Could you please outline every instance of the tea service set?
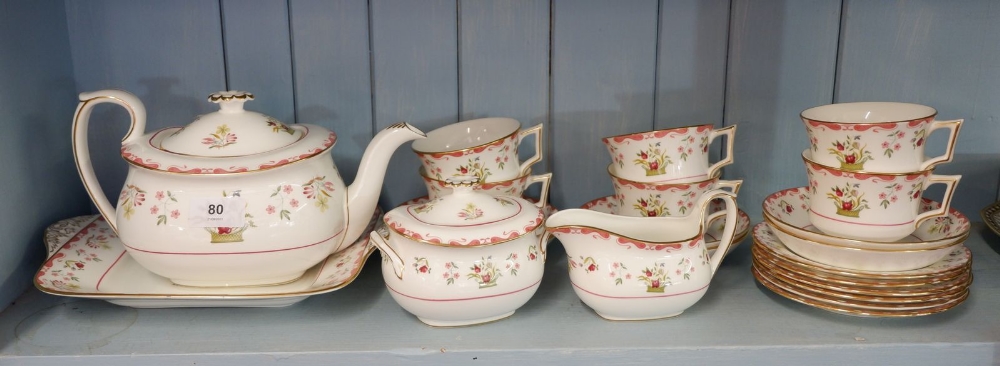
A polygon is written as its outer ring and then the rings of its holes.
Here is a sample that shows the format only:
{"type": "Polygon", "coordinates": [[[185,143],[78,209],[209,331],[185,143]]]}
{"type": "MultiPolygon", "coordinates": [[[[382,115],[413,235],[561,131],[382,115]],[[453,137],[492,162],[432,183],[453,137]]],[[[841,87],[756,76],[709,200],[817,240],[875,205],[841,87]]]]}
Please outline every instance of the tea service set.
{"type": "MultiPolygon", "coordinates": [[[[751,232],[749,218],[734,202],[742,181],[721,179],[721,168],[733,163],[734,126],[697,125],[602,138],[613,162],[606,168],[616,194],[592,200],[578,209],[555,210],[547,202],[552,173],[535,174],[531,168],[543,158],[542,124],[527,128],[511,118],[485,118],[459,122],[425,133],[404,122],[390,126],[375,135],[362,156],[355,181],[345,185],[330,155],[338,136],[330,130],[311,124],[285,124],[272,117],[243,108],[255,96],[241,91],[217,92],[207,98],[220,107],[186,125],[145,133],[146,112],[141,100],[126,91],[106,90],[81,94],[73,125],[73,153],[83,184],[101,214],[60,221],[45,231],[49,257],[35,276],[36,288],[51,294],[101,299],[132,307],[287,306],[310,296],[342,289],[357,276],[368,256],[378,248],[387,291],[402,308],[431,326],[461,326],[491,322],[510,316],[533,296],[542,280],[549,239],[558,238],[566,252],[572,289],[598,315],[609,320],[643,320],[677,316],[705,295],[712,277],[731,248],[751,232]],[[105,103],[117,105],[129,112],[131,127],[122,141],[121,154],[130,169],[115,206],[105,196],[90,161],[87,133],[93,107],[105,103]],[[421,163],[417,170],[429,193],[384,213],[376,205],[392,151],[410,141],[421,163]],[[709,145],[724,135],[724,158],[710,165],[709,145]],[[534,154],[522,162],[518,151],[528,137],[534,140],[534,154]],[[538,199],[526,199],[523,192],[538,184],[538,199]]],[[[771,267],[838,268],[844,265],[859,281],[899,280],[900,288],[920,284],[923,296],[953,295],[937,302],[956,304],[969,259],[961,244],[968,235],[968,219],[948,206],[958,177],[932,175],[932,166],[948,161],[961,122],[937,122],[931,114],[896,122],[910,109],[886,107],[887,120],[854,125],[840,120],[846,112],[819,110],[802,112],[804,120],[837,125],[809,130],[813,143],[830,143],[846,166],[831,167],[819,145],[802,153],[810,173],[810,186],[781,192],[764,202],[765,222],[754,228],[754,275],[762,281],[789,281],[771,267]],[[891,146],[894,162],[885,166],[864,149],[891,124],[904,130],[892,143],[913,137],[913,151],[891,146]],[[843,211],[859,213],[844,220],[861,228],[829,233],[819,221],[832,214],[818,208],[815,219],[809,204],[835,198],[843,211]],[[935,128],[951,129],[951,142],[946,156],[923,160],[923,139],[935,128]],[[849,268],[862,261],[836,251],[842,248],[875,252],[897,267],[849,268]],[[944,183],[949,191],[942,203],[918,199],[925,185],[944,183]],[[865,199],[891,193],[889,204],[874,206],[865,199]],[[848,170],[867,163],[888,171],[848,170]],[[826,142],[847,131],[861,137],[826,142]],[[871,218],[864,211],[892,208],[871,218]],[[910,174],[904,160],[920,169],[910,174]],[[812,245],[831,250],[798,249],[812,245]],[[891,183],[892,191],[878,190],[891,183]]]]}
{"type": "Polygon", "coordinates": [[[817,106],[800,113],[811,143],[802,155],[809,186],[781,190],[765,197],[762,214],[765,220],[753,228],[753,275],[765,286],[784,297],[829,311],[860,316],[900,317],[932,314],[950,309],[965,300],[971,281],[971,255],[963,245],[971,226],[967,217],[949,206],[960,176],[934,174],[935,166],[951,161],[962,120],[937,121],[934,108],[916,104],[879,102],[860,102],[817,106]],[[948,130],[948,138],[943,155],[927,158],[925,152],[927,137],[936,129],[948,130]],[[940,202],[922,197],[924,189],[939,183],[946,189],[940,202]]]}

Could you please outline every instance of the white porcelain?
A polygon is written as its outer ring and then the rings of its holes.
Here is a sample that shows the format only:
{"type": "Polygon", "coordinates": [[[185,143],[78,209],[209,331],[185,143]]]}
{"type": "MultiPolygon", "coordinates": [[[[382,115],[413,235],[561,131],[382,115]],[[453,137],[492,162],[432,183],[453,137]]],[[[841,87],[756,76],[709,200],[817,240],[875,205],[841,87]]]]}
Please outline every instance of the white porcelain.
{"type": "Polygon", "coordinates": [[[554,214],[546,220],[546,230],[556,236],[565,248],[569,262],[570,279],[575,293],[601,317],[611,320],[643,320],[676,316],[697,302],[706,293],[711,279],[725,255],[709,256],[704,237],[706,229],[704,222],[711,199],[721,198],[725,203],[725,227],[717,253],[728,253],[734,239],[738,211],[732,194],[723,190],[715,190],[707,193],[697,202],[695,212],[685,217],[630,217],[603,213],[585,209],[567,209],[554,214]]]}
{"type": "Polygon", "coordinates": [[[413,143],[412,148],[419,158],[423,168],[428,176],[442,181],[449,177],[474,175],[478,177],[482,183],[506,181],[522,176],[529,171],[531,166],[542,159],[543,144],[542,127],[541,123],[522,131],[520,122],[510,118],[482,118],[450,124],[427,133],[427,138],[413,143]],[[535,136],[534,155],[523,162],[518,161],[518,148],[521,141],[528,136],[535,136]]]}
{"type": "Polygon", "coordinates": [[[810,147],[815,162],[849,171],[867,171],[887,173],[902,173],[934,169],[936,165],[952,161],[955,145],[963,120],[935,121],[937,111],[933,108],[917,104],[888,102],[858,102],[823,105],[807,109],[800,114],[810,139],[810,147]],[[935,130],[944,128],[950,130],[944,154],[933,158],[924,157],[926,138],[935,130]]]}
{"type": "MultiPolygon", "coordinates": [[[[704,236],[706,246],[711,254],[715,251],[720,244],[720,240],[723,236],[725,224],[725,216],[710,216],[708,221],[706,221],[706,230],[704,236]]],[[[617,204],[613,196],[608,196],[596,199],[588,202],[581,206],[582,209],[586,209],[604,213],[613,214],[617,204]]],[[[739,243],[750,233],[750,218],[743,210],[739,210],[738,212],[734,243],[739,243]]],[[[709,205],[708,211],[710,214],[722,211],[726,208],[723,201],[712,201],[709,205]]]]}
{"type": "Polygon", "coordinates": [[[76,163],[87,192],[134,260],[150,271],[185,286],[241,286],[285,283],[301,277],[306,270],[355,241],[363,232],[368,219],[375,210],[388,160],[397,146],[424,135],[404,122],[391,126],[376,135],[363,156],[355,182],[349,188],[344,185],[330,155],[337,136],[323,127],[303,124],[286,125],[262,114],[243,110],[241,105],[254,97],[246,92],[222,92],[211,95],[209,100],[220,104],[220,111],[201,116],[187,126],[162,129],[145,135],[146,115],[142,102],[129,92],[111,90],[83,93],[74,120],[74,148],[76,163]],[[125,107],[132,119],[132,127],[123,140],[121,155],[129,164],[129,172],[115,208],[104,195],[91,164],[87,136],[90,114],[95,105],[111,103],[125,107]]]}
{"type": "Polygon", "coordinates": [[[957,246],[964,243],[960,241],[949,245],[936,248],[909,250],[880,250],[848,247],[826,244],[795,236],[773,228],[766,221],[754,226],[754,237],[772,235],[776,237],[794,253],[819,263],[852,270],[885,272],[914,270],[933,264],[948,254],[957,246]]]}
{"type": "Polygon", "coordinates": [[[711,124],[699,125],[627,134],[601,138],[611,157],[613,174],[619,177],[638,182],[670,182],[679,183],[701,181],[717,175],[722,167],[733,163],[734,136],[736,129],[735,125],[717,129],[711,124]],[[719,136],[727,136],[725,158],[713,164],[709,164],[708,146],[719,136]]]}
{"type": "MultiPolygon", "coordinates": [[[[848,248],[857,248],[883,251],[900,250],[924,250],[950,246],[964,241],[970,233],[971,224],[967,217],[953,208],[949,209],[948,215],[925,221],[909,236],[894,242],[879,242],[851,239],[828,235],[820,231],[811,224],[808,213],[810,196],[808,187],[797,187],[781,190],[768,196],[763,200],[762,211],[765,220],[775,229],[811,241],[848,248]]],[[[922,197],[919,212],[926,212],[941,208],[940,203],[922,197]]]]}
{"type": "Polygon", "coordinates": [[[930,170],[908,173],[850,172],[818,164],[810,160],[811,150],[805,150],[802,156],[809,180],[810,194],[809,221],[821,231],[827,234],[846,238],[873,241],[897,241],[910,235],[926,220],[946,216],[955,188],[962,176],[956,175],[934,175],[930,170]],[[920,213],[921,196],[926,187],[934,184],[945,184],[945,190],[940,208],[920,213]]]}
{"type": "Polygon", "coordinates": [[[529,300],[537,289],[544,271],[545,242],[542,202],[535,203],[513,196],[498,197],[471,190],[471,185],[476,183],[453,181],[454,193],[420,204],[397,207],[385,215],[386,231],[371,233],[372,242],[380,249],[383,258],[382,273],[390,294],[400,306],[426,324],[434,326],[459,326],[483,323],[505,318],[529,300]]]}
{"type": "MultiPolygon", "coordinates": [[[[368,236],[364,235],[343,250],[329,256],[294,281],[280,285],[218,288],[178,286],[148,271],[133,259],[105,219],[98,214],[58,221],[45,230],[45,241],[49,256],[33,278],[36,287],[43,292],[58,296],[99,299],[120,305],[138,308],[207,307],[281,307],[294,304],[311,296],[332,292],[347,286],[356,278],[369,255],[375,250],[369,245],[368,236]]],[[[378,211],[368,222],[367,232],[372,230],[379,215],[378,211]]]]}
{"type": "Polygon", "coordinates": [[[700,181],[688,183],[662,183],[652,182],[648,183],[638,182],[616,176],[612,171],[613,165],[609,165],[608,172],[611,177],[617,202],[612,213],[619,215],[638,217],[669,216],[685,216],[694,211],[694,204],[704,193],[717,188],[728,188],[732,193],[737,194],[743,180],[722,180],[717,176],[700,181]]]}
{"type": "MultiPolygon", "coordinates": [[[[516,178],[508,180],[482,183],[476,186],[472,189],[496,196],[515,196],[520,197],[527,188],[535,184],[540,184],[540,201],[547,202],[552,173],[534,175],[528,170],[516,178]]],[[[440,180],[427,176],[422,166],[419,172],[427,190],[429,199],[435,199],[445,195],[451,194],[452,189],[446,180],[440,180]]]]}

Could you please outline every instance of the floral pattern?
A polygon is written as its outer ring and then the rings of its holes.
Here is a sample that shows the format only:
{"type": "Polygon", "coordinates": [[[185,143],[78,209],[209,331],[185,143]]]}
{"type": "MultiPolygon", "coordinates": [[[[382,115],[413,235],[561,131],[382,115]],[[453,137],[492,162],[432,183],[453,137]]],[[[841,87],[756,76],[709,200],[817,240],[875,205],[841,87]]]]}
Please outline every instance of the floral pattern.
{"type": "Polygon", "coordinates": [[[861,145],[859,142],[862,136],[847,136],[846,140],[832,142],[832,147],[828,148],[828,152],[836,156],[841,165],[839,168],[850,171],[858,171],[863,170],[865,162],[874,159],[871,152],[867,149],[867,145],[861,145]]]}
{"type": "Polygon", "coordinates": [[[836,186],[831,188],[831,192],[827,192],[827,198],[831,199],[836,207],[836,214],[848,217],[859,217],[861,211],[865,209],[869,209],[868,202],[864,197],[864,193],[858,193],[859,183],[852,185],[846,185],[842,187],[836,186]]]}
{"type": "Polygon", "coordinates": [[[503,275],[494,264],[491,256],[487,256],[479,261],[476,261],[472,267],[470,267],[471,272],[467,274],[467,278],[476,281],[479,285],[479,289],[493,287],[497,285],[497,280],[503,275]]]}
{"type": "Polygon", "coordinates": [[[902,185],[898,183],[893,183],[884,187],[885,191],[881,192],[879,195],[880,202],[880,206],[887,209],[889,205],[896,202],[898,200],[898,196],[896,192],[902,191],[902,185]]]}
{"type": "Polygon", "coordinates": [[[118,237],[102,219],[98,219],[83,228],[69,239],[60,249],[49,258],[36,275],[36,283],[41,286],[67,292],[84,292],[91,284],[84,284],[81,278],[85,276],[89,278],[99,278],[111,263],[114,259],[124,253],[124,249],[109,243],[118,237]],[[92,274],[88,273],[92,271],[98,271],[92,274]]]}
{"type": "MultiPolygon", "coordinates": [[[[242,234],[248,229],[257,227],[252,219],[255,217],[246,210],[244,214],[245,224],[241,227],[208,227],[204,228],[210,235],[210,243],[230,243],[241,242],[244,240],[242,234]]],[[[225,191],[221,192],[223,197],[239,197],[239,191],[235,191],[231,195],[225,191]]]]}
{"type": "Polygon", "coordinates": [[[511,276],[516,276],[518,271],[520,268],[520,264],[518,261],[518,257],[517,253],[510,253],[506,259],[507,263],[505,268],[511,276]]]}
{"type": "Polygon", "coordinates": [[[693,209],[696,198],[696,192],[692,191],[681,194],[681,198],[676,204],[679,211],[681,215],[687,214],[687,211],[693,209]]]}
{"type": "Polygon", "coordinates": [[[275,119],[268,117],[266,121],[267,126],[272,127],[272,132],[277,133],[284,132],[290,135],[294,135],[295,130],[281,122],[275,119]]]}
{"type": "MultiPolygon", "coordinates": [[[[314,200],[317,207],[319,208],[320,212],[325,212],[329,207],[329,199],[332,197],[331,194],[335,189],[334,183],[330,181],[327,181],[325,176],[319,176],[310,180],[302,185],[303,193],[307,199],[314,200]]],[[[291,204],[293,208],[297,207],[296,201],[292,200],[291,204]]]]}
{"type": "Polygon", "coordinates": [[[209,149],[217,148],[220,149],[237,142],[237,137],[226,124],[218,126],[215,133],[210,134],[210,137],[203,138],[202,143],[208,146],[209,149]]]}
{"type": "Polygon", "coordinates": [[[426,274],[430,274],[431,272],[430,264],[426,257],[414,257],[414,261],[413,265],[414,269],[417,273],[426,274]]]}
{"type": "Polygon", "coordinates": [[[443,277],[446,281],[446,284],[449,285],[453,284],[460,276],[457,264],[453,262],[446,262],[444,265],[445,269],[445,273],[443,273],[443,277]]]}
{"type": "Polygon", "coordinates": [[[664,292],[664,286],[672,284],[670,279],[665,270],[665,263],[659,263],[651,267],[648,267],[642,270],[637,278],[646,284],[647,288],[647,292],[655,292],[660,293],[664,292]]]}
{"type": "MultiPolygon", "coordinates": [[[[157,191],[154,196],[154,197],[159,203],[150,208],[150,214],[157,215],[157,226],[168,224],[168,206],[171,202],[176,203],[178,202],[175,196],[169,191],[157,191]],[[162,207],[162,213],[160,213],[160,207],[162,207]],[[159,206],[161,202],[163,206],[159,206]]],[[[169,218],[178,219],[180,216],[180,212],[177,208],[169,212],[169,218]]]]}
{"type": "Polygon", "coordinates": [[[132,184],[127,184],[120,194],[119,200],[121,208],[123,211],[123,216],[129,221],[135,213],[135,208],[141,206],[145,200],[146,191],[143,190],[137,186],[132,184]]]}
{"type": "Polygon", "coordinates": [[[640,150],[636,155],[637,157],[633,160],[633,164],[641,166],[646,172],[646,176],[653,176],[665,174],[666,170],[666,166],[673,163],[670,157],[660,148],[661,143],[657,142],[657,143],[649,145],[648,149],[640,150]]]}
{"type": "Polygon", "coordinates": [[[587,272],[595,272],[599,269],[599,265],[598,265],[593,257],[587,257],[579,256],[580,262],[578,262],[571,258],[569,260],[570,269],[577,268],[583,268],[587,272]]]}
{"type": "Polygon", "coordinates": [[[472,203],[468,203],[462,210],[457,213],[457,216],[462,219],[467,221],[470,220],[474,220],[479,218],[483,216],[483,211],[472,203]]]}
{"type": "Polygon", "coordinates": [[[453,176],[460,176],[473,175],[479,178],[479,182],[485,182],[487,177],[491,175],[490,169],[480,162],[480,157],[477,157],[473,159],[469,159],[467,164],[458,166],[453,176]]]}
{"type": "Polygon", "coordinates": [[[886,157],[891,158],[893,154],[901,149],[901,144],[897,141],[901,139],[905,138],[905,132],[901,131],[892,131],[886,135],[886,140],[881,143],[882,150],[884,150],[883,153],[886,157]]]}
{"type": "MultiPolygon", "coordinates": [[[[265,212],[269,215],[272,215],[278,212],[279,220],[291,220],[291,211],[285,208],[285,199],[295,191],[291,185],[279,185],[270,196],[272,198],[277,198],[279,201],[277,208],[273,205],[269,205],[265,208],[265,212]]],[[[298,201],[294,200],[296,204],[295,206],[298,206],[298,201]]]]}
{"type": "Polygon", "coordinates": [[[661,200],[659,194],[655,195],[651,194],[646,198],[641,198],[632,205],[633,209],[639,212],[644,217],[649,217],[666,216],[670,215],[669,208],[666,207],[666,203],[661,200]]]}
{"type": "Polygon", "coordinates": [[[631,274],[627,272],[628,270],[624,263],[618,262],[613,262],[611,265],[612,269],[610,272],[610,277],[615,278],[615,285],[622,285],[625,280],[631,280],[632,276],[631,274]]]}
{"type": "Polygon", "coordinates": [[[538,259],[539,255],[538,251],[537,246],[533,245],[530,245],[527,252],[527,257],[529,261],[534,261],[538,259]]]}

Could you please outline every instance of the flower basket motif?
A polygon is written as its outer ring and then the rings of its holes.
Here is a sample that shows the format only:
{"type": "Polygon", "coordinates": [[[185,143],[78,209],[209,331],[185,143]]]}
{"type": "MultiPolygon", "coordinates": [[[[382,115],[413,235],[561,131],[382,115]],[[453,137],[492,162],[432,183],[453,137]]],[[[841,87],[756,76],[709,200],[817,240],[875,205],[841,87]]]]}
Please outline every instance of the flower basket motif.
{"type": "Polygon", "coordinates": [[[864,169],[864,164],[868,161],[874,159],[870,151],[867,150],[867,145],[861,145],[859,142],[862,136],[849,136],[843,141],[836,141],[832,143],[832,147],[828,148],[828,152],[836,156],[841,165],[840,168],[849,171],[859,171],[864,169]]]}
{"type": "Polygon", "coordinates": [[[646,292],[655,293],[663,293],[665,286],[668,286],[672,284],[670,277],[666,273],[664,263],[659,263],[652,267],[648,267],[642,270],[641,273],[638,277],[638,279],[646,284],[647,288],[646,292]]]}
{"type": "Polygon", "coordinates": [[[474,264],[470,269],[473,272],[467,274],[467,278],[474,280],[478,283],[480,289],[497,286],[497,279],[503,275],[492,261],[492,256],[487,256],[474,264]]]}
{"type": "Polygon", "coordinates": [[[666,202],[663,202],[660,195],[656,195],[650,194],[648,198],[641,198],[632,205],[633,209],[641,213],[642,217],[654,217],[671,215],[668,207],[666,207],[666,202]]]}
{"type": "Polygon", "coordinates": [[[480,158],[477,157],[473,159],[469,159],[467,164],[459,166],[453,176],[461,176],[474,175],[479,178],[479,182],[486,182],[486,178],[492,174],[486,166],[480,162],[480,158]]]}
{"type": "Polygon", "coordinates": [[[665,174],[666,167],[670,164],[674,164],[665,151],[660,148],[660,143],[650,144],[648,149],[639,151],[636,155],[638,157],[633,160],[633,164],[642,166],[646,172],[646,176],[653,176],[665,174]]]}
{"type": "Polygon", "coordinates": [[[242,242],[243,240],[242,233],[250,226],[244,226],[239,228],[227,227],[204,228],[210,233],[211,239],[210,243],[229,243],[242,242]]]}
{"type": "Polygon", "coordinates": [[[858,192],[859,184],[854,184],[853,186],[847,185],[843,187],[833,187],[827,194],[827,198],[833,201],[835,205],[837,214],[842,216],[849,217],[858,218],[862,210],[869,208],[868,201],[864,198],[864,194],[858,192]]]}

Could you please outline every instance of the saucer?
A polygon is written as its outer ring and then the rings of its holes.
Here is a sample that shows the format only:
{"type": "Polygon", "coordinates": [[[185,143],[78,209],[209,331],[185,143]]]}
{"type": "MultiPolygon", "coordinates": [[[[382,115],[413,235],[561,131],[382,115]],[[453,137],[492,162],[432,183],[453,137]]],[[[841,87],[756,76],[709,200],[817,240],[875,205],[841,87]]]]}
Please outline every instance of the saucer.
{"type": "Polygon", "coordinates": [[[34,280],[36,287],[44,293],[60,296],[101,299],[114,304],[138,308],[203,307],[282,307],[292,305],[310,296],[336,291],[351,283],[358,275],[367,258],[375,250],[368,243],[370,233],[381,214],[381,210],[376,210],[367,229],[355,242],[311,268],[297,280],[287,283],[265,286],[229,287],[191,287],[176,285],[165,278],[155,275],[138,264],[127,252],[115,233],[100,215],[81,216],[60,221],[46,228],[44,239],[49,257],[36,274],[34,280]]]}
{"type": "Polygon", "coordinates": [[[1000,235],[1000,201],[989,204],[980,211],[981,217],[989,228],[998,235],[1000,235]]]}
{"type": "MultiPolygon", "coordinates": [[[[725,223],[725,217],[723,216],[710,224],[705,234],[705,244],[708,249],[713,250],[719,246],[725,223]]],[[[580,207],[584,209],[588,209],[604,213],[612,213],[616,204],[613,199],[613,195],[595,199],[588,202],[580,207]]],[[[734,238],[734,245],[741,242],[749,234],[750,224],[749,216],[742,210],[738,210],[738,215],[734,238]]],[[[709,211],[714,212],[722,209],[721,205],[718,205],[713,202],[710,206],[709,211]]]]}

